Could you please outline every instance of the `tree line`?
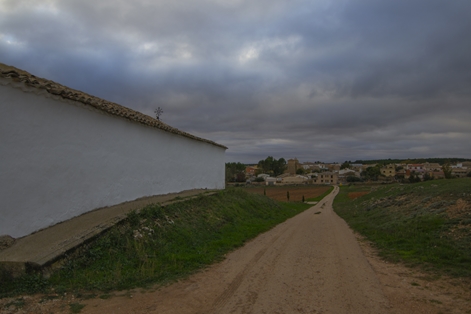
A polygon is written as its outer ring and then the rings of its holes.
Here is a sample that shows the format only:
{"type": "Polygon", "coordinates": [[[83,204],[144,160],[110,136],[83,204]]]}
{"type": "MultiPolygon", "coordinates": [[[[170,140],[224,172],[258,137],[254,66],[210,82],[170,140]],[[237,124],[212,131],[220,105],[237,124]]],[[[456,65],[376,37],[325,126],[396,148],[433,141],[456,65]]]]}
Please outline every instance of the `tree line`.
{"type": "Polygon", "coordinates": [[[443,165],[448,163],[453,164],[467,161],[471,161],[471,159],[459,158],[418,158],[416,159],[388,159],[366,160],[357,160],[353,162],[349,161],[344,162],[350,164],[352,163],[357,164],[382,164],[384,165],[393,163],[394,164],[400,164],[398,163],[407,164],[414,164],[427,163],[425,162],[432,163],[437,163],[443,165]]]}
{"type": "MultiPolygon", "coordinates": [[[[287,161],[283,158],[277,159],[272,156],[268,156],[266,159],[260,160],[257,164],[257,170],[256,175],[263,173],[268,174],[274,177],[283,174],[287,167],[287,161]]],[[[246,179],[245,174],[246,165],[242,163],[238,162],[230,162],[225,164],[225,172],[226,182],[245,182],[246,179]]]]}

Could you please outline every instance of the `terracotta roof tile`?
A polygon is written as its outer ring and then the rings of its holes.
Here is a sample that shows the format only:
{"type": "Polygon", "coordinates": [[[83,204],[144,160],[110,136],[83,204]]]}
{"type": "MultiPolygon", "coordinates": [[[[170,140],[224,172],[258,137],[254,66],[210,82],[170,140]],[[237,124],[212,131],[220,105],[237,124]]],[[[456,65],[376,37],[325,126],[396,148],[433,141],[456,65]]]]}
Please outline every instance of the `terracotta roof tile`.
{"type": "Polygon", "coordinates": [[[112,102],[107,101],[80,91],[72,89],[52,81],[37,77],[27,72],[17,68],[0,63],[0,77],[6,78],[16,82],[21,82],[28,86],[45,90],[49,93],[60,96],[65,99],[74,100],[95,108],[104,112],[162,130],[171,133],[214,145],[226,149],[227,147],[206,139],[200,138],[172,127],[158,120],[134,110],[125,107],[112,102]]]}

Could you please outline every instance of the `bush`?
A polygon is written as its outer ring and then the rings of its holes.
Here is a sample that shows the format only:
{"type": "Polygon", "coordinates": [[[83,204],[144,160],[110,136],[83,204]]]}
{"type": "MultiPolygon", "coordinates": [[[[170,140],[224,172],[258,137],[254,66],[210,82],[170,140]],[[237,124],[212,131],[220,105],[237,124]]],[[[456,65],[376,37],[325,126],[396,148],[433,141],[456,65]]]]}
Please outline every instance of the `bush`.
{"type": "Polygon", "coordinates": [[[359,178],[355,176],[348,176],[346,180],[348,181],[346,182],[360,182],[362,181],[361,178],[359,178]]]}

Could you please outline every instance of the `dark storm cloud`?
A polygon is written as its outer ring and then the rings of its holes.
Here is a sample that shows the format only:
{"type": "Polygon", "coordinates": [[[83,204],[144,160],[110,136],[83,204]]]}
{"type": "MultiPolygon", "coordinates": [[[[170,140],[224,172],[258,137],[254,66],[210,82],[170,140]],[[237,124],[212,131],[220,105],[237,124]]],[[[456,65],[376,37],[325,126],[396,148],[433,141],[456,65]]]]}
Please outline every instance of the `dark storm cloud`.
{"type": "Polygon", "coordinates": [[[434,157],[469,157],[471,81],[471,21],[467,16],[471,9],[470,1],[447,2],[435,0],[279,1],[210,0],[204,1],[109,1],[7,0],[0,3],[0,61],[151,115],[158,105],[164,109],[163,120],[173,126],[228,146],[228,161],[256,162],[269,155],[306,160],[342,161],[346,159],[434,157]]]}

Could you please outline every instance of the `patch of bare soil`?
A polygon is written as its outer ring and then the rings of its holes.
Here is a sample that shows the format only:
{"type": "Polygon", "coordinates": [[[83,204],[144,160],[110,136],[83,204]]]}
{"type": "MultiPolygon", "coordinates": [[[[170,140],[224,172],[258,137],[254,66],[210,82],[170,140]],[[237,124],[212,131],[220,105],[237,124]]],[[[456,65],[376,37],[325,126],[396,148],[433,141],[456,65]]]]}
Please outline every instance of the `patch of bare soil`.
{"type": "Polygon", "coordinates": [[[302,201],[303,195],[305,199],[318,197],[330,189],[330,186],[305,185],[301,186],[284,186],[266,187],[262,187],[248,188],[247,191],[251,193],[262,194],[266,193],[266,197],[267,196],[275,200],[280,201],[287,202],[287,193],[288,191],[290,196],[289,201],[302,201]]]}
{"type": "Polygon", "coordinates": [[[458,199],[454,205],[448,207],[446,211],[448,216],[453,219],[454,218],[460,218],[462,219],[467,218],[471,218],[471,205],[466,201],[460,198],[461,199],[458,199]]]}
{"type": "Polygon", "coordinates": [[[459,279],[447,277],[441,277],[430,273],[426,273],[416,268],[410,268],[400,264],[386,262],[377,255],[375,250],[367,240],[356,234],[357,239],[364,254],[378,277],[385,295],[389,301],[391,314],[414,313],[420,314],[441,313],[471,313],[471,280],[467,279],[459,279]]]}
{"type": "Polygon", "coordinates": [[[351,192],[347,194],[348,198],[352,199],[352,200],[365,195],[371,193],[368,191],[363,191],[361,192],[351,192]]]}

